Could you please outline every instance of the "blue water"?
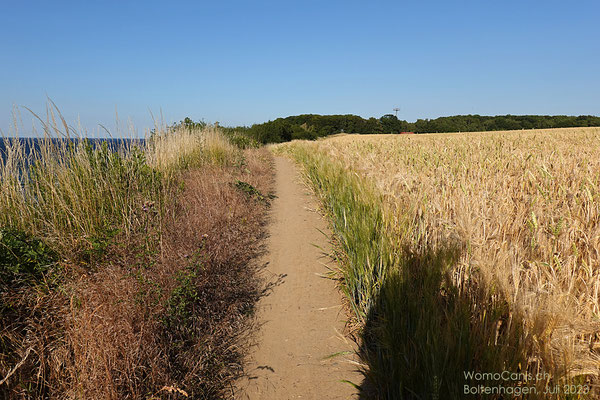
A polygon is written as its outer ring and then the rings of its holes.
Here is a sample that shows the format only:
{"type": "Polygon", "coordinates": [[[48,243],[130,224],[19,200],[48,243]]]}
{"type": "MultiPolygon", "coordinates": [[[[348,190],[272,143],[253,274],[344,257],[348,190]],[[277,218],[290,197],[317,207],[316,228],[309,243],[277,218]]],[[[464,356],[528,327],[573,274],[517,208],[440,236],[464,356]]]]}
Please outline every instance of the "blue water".
{"type": "MultiPolygon", "coordinates": [[[[144,139],[109,139],[111,138],[104,139],[68,139],[54,138],[50,140],[60,148],[61,142],[68,141],[76,145],[82,141],[87,140],[92,146],[99,146],[106,142],[109,149],[113,151],[117,151],[133,144],[144,145],[144,139]]],[[[9,141],[19,140],[23,147],[25,156],[28,156],[33,148],[34,153],[39,148],[40,142],[45,139],[31,138],[21,138],[17,139],[13,138],[8,138],[9,141]]],[[[0,139],[0,157],[5,161],[7,154],[6,144],[4,139],[0,139]]]]}

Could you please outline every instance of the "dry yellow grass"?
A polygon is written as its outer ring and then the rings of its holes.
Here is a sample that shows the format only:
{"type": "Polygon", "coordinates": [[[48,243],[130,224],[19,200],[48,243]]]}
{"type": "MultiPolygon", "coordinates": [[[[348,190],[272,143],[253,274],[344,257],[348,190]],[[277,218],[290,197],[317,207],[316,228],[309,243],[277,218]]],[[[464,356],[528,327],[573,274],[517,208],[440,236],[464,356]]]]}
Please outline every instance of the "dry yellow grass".
{"type": "Polygon", "coordinates": [[[176,168],[192,163],[203,163],[207,162],[222,165],[235,156],[239,151],[218,129],[212,126],[208,126],[204,128],[194,128],[176,127],[175,129],[167,128],[160,129],[152,138],[152,146],[147,150],[149,165],[163,170],[175,167],[176,168]]]}
{"type": "Polygon", "coordinates": [[[209,126],[201,128],[171,127],[159,127],[144,141],[124,140],[117,144],[115,150],[100,146],[96,147],[82,140],[57,139],[61,137],[79,137],[78,133],[66,129],[66,134],[55,124],[50,126],[44,125],[44,138],[25,146],[23,141],[3,138],[7,156],[0,158],[0,225],[19,229],[43,238],[60,246],[73,245],[102,234],[107,225],[118,219],[122,224],[116,228],[129,235],[134,227],[136,209],[146,202],[155,202],[161,205],[165,194],[161,193],[182,169],[207,164],[224,165],[239,159],[241,153],[217,128],[209,126]]]}
{"type": "Polygon", "coordinates": [[[384,196],[385,207],[398,229],[394,234],[399,248],[438,248],[449,242],[461,242],[466,249],[452,269],[452,279],[459,291],[468,292],[484,285],[490,296],[500,295],[508,301],[511,312],[506,324],[510,324],[513,315],[523,315],[525,333],[535,340],[539,358],[530,360],[537,365],[542,364],[560,376],[598,376],[600,340],[600,127],[545,130],[417,135],[345,135],[302,145],[345,165],[348,170],[375,183],[384,196]]]}
{"type": "Polygon", "coordinates": [[[242,336],[248,334],[247,315],[259,293],[250,260],[257,254],[265,205],[251,201],[233,185],[235,178],[245,179],[263,190],[269,186],[270,172],[269,162],[257,153],[242,153],[215,127],[193,126],[157,127],[147,140],[94,143],[79,139],[87,136],[85,131],[75,132],[65,123],[60,127],[51,113],[52,123],[42,123],[44,139],[27,141],[4,138],[0,156],[0,388],[0,398],[147,398],[152,393],[162,398],[188,394],[195,398],[217,398],[240,368],[242,336]]]}

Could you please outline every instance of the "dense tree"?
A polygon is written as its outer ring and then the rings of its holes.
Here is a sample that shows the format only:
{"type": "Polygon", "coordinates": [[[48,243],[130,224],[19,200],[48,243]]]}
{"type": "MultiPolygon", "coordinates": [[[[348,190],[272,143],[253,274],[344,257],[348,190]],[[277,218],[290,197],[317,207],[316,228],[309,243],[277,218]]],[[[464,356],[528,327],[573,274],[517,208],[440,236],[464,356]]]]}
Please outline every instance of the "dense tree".
{"type": "Polygon", "coordinates": [[[600,117],[592,116],[573,116],[507,115],[497,116],[463,115],[444,117],[433,119],[420,119],[412,123],[402,120],[391,114],[387,114],[378,119],[374,118],[365,119],[355,115],[326,115],[304,114],[274,120],[248,127],[237,128],[261,143],[274,143],[298,139],[313,139],[339,133],[357,133],[361,134],[384,133],[395,134],[405,131],[412,131],[416,133],[439,132],[466,132],[504,130],[600,126],[600,117]]]}

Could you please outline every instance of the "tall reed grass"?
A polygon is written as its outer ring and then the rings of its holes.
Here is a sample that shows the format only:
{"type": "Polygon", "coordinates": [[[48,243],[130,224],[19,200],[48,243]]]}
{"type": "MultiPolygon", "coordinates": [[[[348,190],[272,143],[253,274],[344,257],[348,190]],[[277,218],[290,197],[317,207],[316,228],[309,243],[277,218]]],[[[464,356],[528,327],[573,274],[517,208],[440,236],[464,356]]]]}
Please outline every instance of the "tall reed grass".
{"type": "Polygon", "coordinates": [[[52,243],[56,247],[64,250],[90,247],[97,238],[118,233],[127,236],[146,223],[148,206],[161,217],[170,191],[181,170],[206,163],[224,165],[239,158],[239,151],[214,127],[191,129],[184,127],[158,127],[144,140],[123,139],[114,149],[106,143],[98,144],[87,141],[65,123],[64,128],[54,123],[44,124],[42,137],[26,146],[23,141],[4,138],[6,157],[0,159],[0,225],[23,231],[52,243]]]}

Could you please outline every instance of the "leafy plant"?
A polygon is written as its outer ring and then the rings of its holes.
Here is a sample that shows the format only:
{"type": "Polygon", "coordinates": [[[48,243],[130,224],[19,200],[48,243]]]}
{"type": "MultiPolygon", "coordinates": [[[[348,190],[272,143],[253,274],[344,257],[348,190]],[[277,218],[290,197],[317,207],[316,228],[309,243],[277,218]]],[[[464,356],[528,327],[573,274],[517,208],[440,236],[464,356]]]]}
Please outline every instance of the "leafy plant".
{"type": "Polygon", "coordinates": [[[50,271],[57,261],[57,253],[42,241],[27,234],[13,229],[5,228],[0,228],[0,284],[3,286],[10,286],[26,284],[32,284],[42,279],[45,274],[50,271]]]}
{"type": "Polygon", "coordinates": [[[234,184],[235,187],[244,193],[249,197],[252,197],[260,201],[262,201],[268,204],[271,202],[269,201],[277,197],[273,194],[263,195],[260,191],[250,184],[243,181],[237,180],[234,184]]]}
{"type": "Polygon", "coordinates": [[[178,283],[171,293],[166,303],[166,313],[163,319],[163,324],[166,329],[171,329],[184,332],[189,332],[189,327],[193,312],[193,305],[198,301],[199,297],[194,281],[197,276],[194,267],[190,267],[184,271],[179,272],[176,277],[178,283]]]}

